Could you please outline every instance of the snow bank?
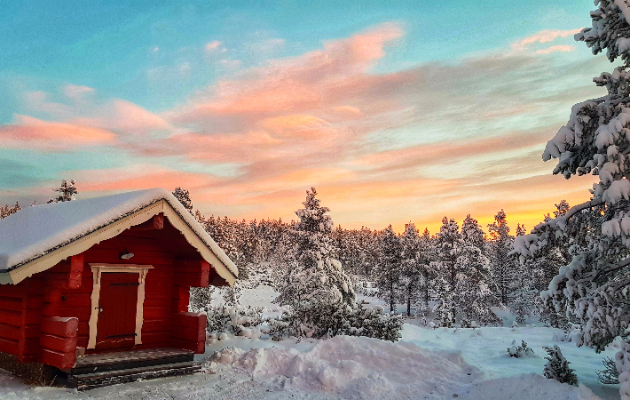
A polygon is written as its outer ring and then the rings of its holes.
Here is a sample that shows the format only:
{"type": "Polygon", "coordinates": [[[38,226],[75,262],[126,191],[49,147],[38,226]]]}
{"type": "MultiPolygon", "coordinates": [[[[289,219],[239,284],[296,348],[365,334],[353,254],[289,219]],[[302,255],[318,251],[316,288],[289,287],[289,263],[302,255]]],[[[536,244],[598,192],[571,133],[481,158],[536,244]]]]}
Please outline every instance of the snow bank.
{"type": "Polygon", "coordinates": [[[601,398],[595,395],[591,390],[582,385],[575,387],[545,378],[537,374],[524,374],[516,377],[492,380],[475,383],[464,391],[458,393],[458,399],[467,400],[467,399],[500,400],[510,399],[513,400],[546,399],[561,400],[597,400],[601,398]]]}
{"type": "Polygon", "coordinates": [[[438,353],[422,349],[410,343],[392,343],[369,338],[340,336],[327,340],[319,341],[309,350],[300,352],[292,348],[260,348],[246,351],[236,348],[229,348],[219,352],[212,358],[218,363],[225,363],[244,370],[251,374],[255,379],[284,388],[301,391],[322,391],[342,398],[361,399],[385,399],[436,398],[451,397],[455,390],[479,378],[480,374],[477,369],[465,363],[458,353],[446,352],[438,353]]]}
{"type": "Polygon", "coordinates": [[[10,270],[16,267],[86,235],[161,200],[166,200],[201,239],[232,273],[237,274],[237,268],[227,256],[173,195],[164,189],[150,189],[83,200],[34,206],[26,208],[0,221],[0,272],[10,270]]]}

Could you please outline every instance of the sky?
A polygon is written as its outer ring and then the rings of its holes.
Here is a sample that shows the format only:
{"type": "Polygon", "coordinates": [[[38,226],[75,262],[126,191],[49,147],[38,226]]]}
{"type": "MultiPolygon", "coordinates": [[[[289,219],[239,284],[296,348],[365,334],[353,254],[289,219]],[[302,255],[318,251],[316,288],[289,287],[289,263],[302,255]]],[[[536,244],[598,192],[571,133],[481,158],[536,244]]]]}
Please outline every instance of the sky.
{"type": "Polygon", "coordinates": [[[605,94],[591,79],[613,68],[603,55],[596,56],[572,35],[590,24],[591,0],[438,2],[432,1],[158,1],[66,1],[1,1],[0,26],[0,204],[45,202],[62,179],[76,180],[80,199],[154,187],[189,189],[194,204],[203,214],[242,219],[280,218],[294,219],[308,188],[315,187],[336,224],[349,228],[381,229],[391,224],[400,232],[409,221],[436,233],[444,216],[462,221],[468,213],[485,225],[491,222],[497,211],[504,208],[513,229],[518,221],[531,229],[564,198],[572,205],[589,199],[593,176],[565,178],[551,175],[556,161],[542,162],[543,147],[568,120],[572,104],[605,94]]]}

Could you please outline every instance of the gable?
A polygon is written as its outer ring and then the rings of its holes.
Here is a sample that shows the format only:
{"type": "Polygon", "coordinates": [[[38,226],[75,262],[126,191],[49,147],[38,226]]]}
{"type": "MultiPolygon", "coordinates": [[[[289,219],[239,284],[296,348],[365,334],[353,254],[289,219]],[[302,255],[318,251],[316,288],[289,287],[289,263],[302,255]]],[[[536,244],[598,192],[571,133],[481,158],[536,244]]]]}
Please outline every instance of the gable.
{"type": "Polygon", "coordinates": [[[16,235],[12,236],[14,247],[6,241],[0,244],[0,284],[16,284],[37,273],[47,270],[68,257],[82,253],[97,243],[109,239],[134,226],[139,225],[162,213],[169,221],[185,238],[188,243],[198,251],[202,258],[213,266],[221,278],[232,286],[237,276],[237,270],[233,263],[203,229],[172,195],[164,190],[150,190],[121,195],[103,198],[65,203],[85,203],[72,208],[80,215],[69,215],[70,207],[53,209],[42,207],[35,216],[33,211],[20,215],[30,207],[5,219],[21,216],[10,221],[0,221],[0,239],[14,228],[21,231],[16,235]],[[75,224],[60,228],[54,227],[43,233],[37,230],[39,224],[35,217],[40,216],[44,219],[47,215],[62,221],[73,220],[75,224]],[[96,209],[93,216],[80,214],[91,207],[96,209]],[[29,229],[34,231],[33,238],[27,234],[29,229]],[[102,207],[108,203],[114,203],[113,207],[102,207]],[[122,205],[116,203],[116,200],[124,200],[122,205]],[[21,222],[27,227],[19,227],[21,222]],[[28,241],[21,244],[20,239],[28,241]],[[75,222],[83,218],[83,222],[75,222]],[[118,214],[118,218],[111,217],[118,214]]]}

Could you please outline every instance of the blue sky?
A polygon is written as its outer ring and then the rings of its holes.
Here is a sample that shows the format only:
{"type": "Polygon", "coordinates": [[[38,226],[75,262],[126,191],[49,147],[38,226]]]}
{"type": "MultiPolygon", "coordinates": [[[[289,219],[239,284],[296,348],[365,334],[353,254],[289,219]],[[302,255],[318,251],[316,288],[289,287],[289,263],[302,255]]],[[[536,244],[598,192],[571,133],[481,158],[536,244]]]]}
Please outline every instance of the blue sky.
{"type": "Polygon", "coordinates": [[[308,187],[314,184],[332,210],[334,221],[353,228],[366,224],[376,229],[393,222],[398,229],[408,220],[434,227],[444,214],[461,220],[469,212],[486,223],[499,208],[531,227],[563,197],[575,202],[588,197],[589,178],[567,182],[551,175],[552,165],[539,160],[545,143],[568,118],[571,104],[602,92],[591,84],[592,77],[611,68],[602,56],[593,57],[585,46],[572,40],[575,29],[590,25],[591,1],[502,1],[448,2],[419,1],[209,2],[24,1],[4,2],[0,21],[0,144],[0,192],[5,202],[43,200],[60,178],[77,179],[82,197],[159,185],[172,190],[176,184],[188,188],[201,212],[241,218],[292,217],[308,187]],[[555,190],[562,183],[567,192],[555,190]]]}

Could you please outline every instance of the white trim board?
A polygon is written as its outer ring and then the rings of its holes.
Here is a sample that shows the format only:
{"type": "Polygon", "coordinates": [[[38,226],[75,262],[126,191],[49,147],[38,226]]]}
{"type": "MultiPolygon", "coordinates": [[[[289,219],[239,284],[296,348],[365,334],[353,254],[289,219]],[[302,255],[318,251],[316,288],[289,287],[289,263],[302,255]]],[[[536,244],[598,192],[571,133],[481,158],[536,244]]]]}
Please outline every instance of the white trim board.
{"type": "Polygon", "coordinates": [[[141,338],[143,322],[143,308],[145,297],[145,284],[148,271],[154,267],[150,265],[89,263],[93,276],[93,287],[91,295],[91,310],[89,322],[89,339],[87,349],[95,349],[96,345],[98,325],[98,319],[100,312],[100,294],[102,273],[120,272],[123,273],[138,273],[138,288],[136,308],[135,345],[143,344],[141,338]]]}

